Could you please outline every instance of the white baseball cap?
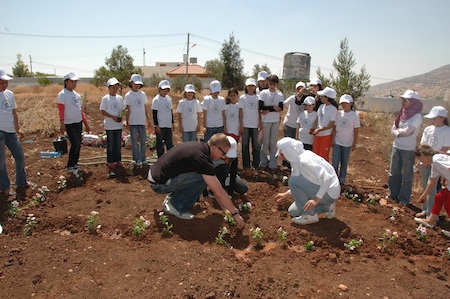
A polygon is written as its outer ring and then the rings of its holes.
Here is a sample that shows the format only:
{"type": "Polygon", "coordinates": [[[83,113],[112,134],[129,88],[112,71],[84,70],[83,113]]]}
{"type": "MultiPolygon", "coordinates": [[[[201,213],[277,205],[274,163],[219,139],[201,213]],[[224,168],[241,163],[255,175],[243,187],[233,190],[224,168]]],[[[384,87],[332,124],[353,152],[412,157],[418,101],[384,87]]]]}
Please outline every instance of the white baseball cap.
{"type": "Polygon", "coordinates": [[[412,90],[408,90],[400,97],[406,99],[410,99],[414,98],[415,99],[420,100],[420,97],[418,93],[412,90]]]}
{"type": "Polygon", "coordinates": [[[305,87],[306,87],[305,83],[303,82],[298,82],[295,86],[296,91],[300,86],[305,87]]]}
{"type": "Polygon", "coordinates": [[[354,102],[352,97],[350,95],[346,94],[345,94],[341,96],[340,99],[339,103],[352,103],[354,102]]]}
{"type": "Polygon", "coordinates": [[[107,81],[107,85],[108,87],[111,86],[118,84],[120,84],[120,82],[114,77],[112,78],[111,78],[107,81]]]}
{"type": "Polygon", "coordinates": [[[313,80],[312,78],[308,84],[309,85],[320,85],[318,84],[322,85],[322,81],[321,80],[317,78],[313,78],[313,80]]]}
{"type": "Polygon", "coordinates": [[[237,144],[236,140],[232,137],[231,136],[227,136],[228,141],[229,139],[230,145],[231,145],[229,150],[226,155],[229,158],[237,158],[237,144]]]}
{"type": "Polygon", "coordinates": [[[132,82],[136,84],[139,84],[143,85],[142,76],[138,74],[133,74],[130,79],[130,82],[132,82]]]}
{"type": "Polygon", "coordinates": [[[256,80],[253,78],[249,78],[247,79],[246,80],[245,85],[247,86],[252,85],[256,86],[257,84],[256,80]]]}
{"type": "Polygon", "coordinates": [[[67,74],[63,77],[63,79],[64,81],[69,80],[76,81],[80,79],[74,74],[76,73],[71,72],[67,74]]]}
{"type": "Polygon", "coordinates": [[[195,94],[195,88],[193,84],[187,84],[184,89],[185,92],[194,92],[195,94]]]}
{"type": "Polygon", "coordinates": [[[316,102],[314,97],[310,96],[309,96],[305,98],[303,104],[304,105],[315,105],[316,102]]]}
{"type": "Polygon", "coordinates": [[[430,119],[438,117],[448,117],[448,112],[444,107],[440,106],[434,106],[428,114],[424,116],[424,118],[428,118],[430,119]]]}
{"type": "Polygon", "coordinates": [[[0,69],[0,79],[3,80],[8,81],[13,79],[12,77],[8,76],[4,70],[2,69],[0,69]]]}
{"type": "Polygon", "coordinates": [[[217,80],[213,80],[210,84],[210,89],[212,93],[220,92],[222,88],[221,85],[221,83],[217,80]]]}
{"type": "Polygon", "coordinates": [[[336,91],[333,89],[329,87],[327,87],[323,90],[316,93],[320,96],[325,96],[332,99],[336,99],[336,91]]]}
{"type": "Polygon", "coordinates": [[[163,80],[159,82],[158,87],[158,88],[163,89],[171,89],[170,82],[167,80],[163,80]]]}
{"type": "Polygon", "coordinates": [[[266,80],[268,76],[268,72],[266,71],[260,71],[258,74],[257,82],[258,81],[266,80]]]}

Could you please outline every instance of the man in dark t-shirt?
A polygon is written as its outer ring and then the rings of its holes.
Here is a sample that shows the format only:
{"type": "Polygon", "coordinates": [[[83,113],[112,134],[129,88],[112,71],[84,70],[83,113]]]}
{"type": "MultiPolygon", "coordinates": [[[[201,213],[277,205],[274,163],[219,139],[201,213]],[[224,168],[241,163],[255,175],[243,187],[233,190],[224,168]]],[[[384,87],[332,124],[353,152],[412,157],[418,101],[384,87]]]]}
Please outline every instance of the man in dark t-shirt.
{"type": "Polygon", "coordinates": [[[207,185],[213,191],[218,202],[224,211],[228,210],[236,221],[237,227],[242,228],[245,224],[227,193],[222,187],[215,174],[212,160],[218,160],[224,157],[230,148],[230,143],[225,134],[220,133],[212,136],[208,143],[188,142],[180,144],[168,151],[157,160],[152,166],[149,171],[148,177],[151,187],[156,193],[167,194],[166,198],[163,203],[163,211],[184,220],[194,219],[194,215],[189,212],[207,185]]]}

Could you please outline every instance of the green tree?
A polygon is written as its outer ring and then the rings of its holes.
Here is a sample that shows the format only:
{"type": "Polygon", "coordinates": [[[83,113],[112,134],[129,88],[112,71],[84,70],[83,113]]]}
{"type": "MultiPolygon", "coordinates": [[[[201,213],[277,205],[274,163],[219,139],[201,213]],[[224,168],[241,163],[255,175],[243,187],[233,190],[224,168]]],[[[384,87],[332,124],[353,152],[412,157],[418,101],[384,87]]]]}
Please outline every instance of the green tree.
{"type": "Polygon", "coordinates": [[[202,90],[202,84],[200,79],[196,76],[191,76],[188,78],[184,76],[178,76],[171,80],[171,86],[174,91],[177,91],[181,93],[184,92],[184,88],[186,84],[193,84],[195,88],[198,92],[202,90]]]}
{"type": "Polygon", "coordinates": [[[220,52],[220,57],[224,67],[221,80],[223,88],[228,88],[233,87],[242,88],[243,86],[244,77],[243,73],[244,63],[240,56],[240,49],[239,42],[235,40],[234,34],[230,34],[229,40],[224,42],[222,45],[222,48],[220,52]]]}
{"type": "Polygon", "coordinates": [[[32,76],[31,72],[29,71],[28,67],[23,60],[21,54],[17,54],[17,59],[16,64],[12,67],[13,75],[13,76],[18,77],[28,77],[32,76]]]}
{"type": "Polygon", "coordinates": [[[340,51],[337,57],[333,61],[333,68],[336,70],[337,74],[331,73],[329,79],[324,76],[319,68],[316,75],[321,79],[324,87],[329,86],[336,90],[338,97],[344,94],[350,94],[356,103],[358,98],[362,97],[370,88],[370,76],[367,72],[364,65],[361,69],[360,73],[356,73],[353,69],[356,64],[356,62],[353,56],[353,52],[349,49],[347,37],[340,42],[340,51]]]}
{"type": "Polygon", "coordinates": [[[255,64],[252,70],[252,75],[250,76],[256,79],[259,72],[261,71],[265,71],[269,74],[271,74],[271,70],[270,69],[267,65],[267,64],[262,65],[256,64],[255,64]]]}
{"type": "Polygon", "coordinates": [[[214,78],[220,81],[222,81],[222,77],[224,69],[224,65],[222,61],[218,59],[212,59],[214,60],[210,60],[205,63],[205,68],[207,71],[208,77],[214,78]]]}
{"type": "Polygon", "coordinates": [[[113,49],[110,57],[105,59],[106,66],[103,66],[98,69],[94,71],[93,83],[97,86],[106,84],[106,82],[109,78],[114,77],[118,79],[124,86],[128,85],[129,79],[133,73],[143,75],[142,69],[133,65],[133,58],[128,53],[128,49],[120,45],[113,49]]]}

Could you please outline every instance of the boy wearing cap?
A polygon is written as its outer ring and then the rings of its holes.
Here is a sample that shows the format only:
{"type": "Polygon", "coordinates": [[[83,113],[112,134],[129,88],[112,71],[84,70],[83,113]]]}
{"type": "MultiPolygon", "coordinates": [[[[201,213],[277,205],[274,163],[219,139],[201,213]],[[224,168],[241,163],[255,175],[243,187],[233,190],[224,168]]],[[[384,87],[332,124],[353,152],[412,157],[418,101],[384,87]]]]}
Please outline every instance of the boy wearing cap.
{"type": "Polygon", "coordinates": [[[173,130],[174,122],[172,100],[168,94],[171,88],[169,80],[162,80],[158,85],[158,94],[154,97],[152,102],[153,120],[155,128],[156,140],[156,147],[158,158],[164,154],[164,144],[167,151],[173,147],[173,130]]]}
{"type": "Polygon", "coordinates": [[[201,118],[202,108],[200,102],[196,98],[195,92],[195,88],[193,84],[187,84],[184,89],[183,98],[179,103],[177,107],[178,118],[180,131],[182,134],[182,141],[185,142],[193,141],[197,141],[197,134],[200,130],[200,124],[199,119],[201,118]]]}
{"type": "Polygon", "coordinates": [[[303,143],[305,150],[311,150],[311,152],[313,148],[314,136],[310,133],[314,130],[318,115],[316,111],[314,110],[315,106],[315,99],[311,96],[307,96],[303,101],[304,110],[299,116],[297,120],[299,127],[298,139],[303,143]]]}
{"type": "Polygon", "coordinates": [[[350,95],[345,94],[340,97],[340,105],[342,105],[343,109],[337,113],[335,125],[332,138],[333,142],[332,164],[339,178],[340,184],[344,187],[346,184],[346,180],[347,170],[350,152],[355,150],[358,137],[358,132],[360,125],[360,119],[358,114],[354,111],[352,109],[354,101],[350,95]]]}
{"type": "Polygon", "coordinates": [[[217,133],[223,133],[226,122],[226,116],[225,112],[227,108],[225,99],[219,95],[221,88],[221,83],[217,80],[213,80],[210,84],[211,95],[205,97],[201,105],[204,113],[203,118],[203,123],[205,131],[204,142],[207,142],[211,137],[213,135],[217,133]]]}
{"type": "Polygon", "coordinates": [[[314,78],[310,80],[311,81],[307,84],[308,88],[309,94],[315,98],[315,105],[314,110],[317,111],[322,103],[321,104],[320,97],[318,94],[318,92],[323,90],[322,83],[322,81],[321,80],[317,78],[314,78]]]}
{"type": "Polygon", "coordinates": [[[392,149],[390,168],[388,182],[390,193],[389,197],[403,204],[409,204],[412,192],[413,174],[413,170],[415,158],[415,150],[417,139],[422,122],[422,117],[421,113],[423,108],[423,104],[418,93],[408,89],[401,97],[402,101],[402,107],[399,112],[394,121],[391,132],[394,137],[392,149]]]}
{"type": "Polygon", "coordinates": [[[71,145],[67,165],[67,169],[69,173],[77,174],[79,170],[77,163],[78,163],[80,153],[82,137],[82,124],[85,124],[85,130],[89,132],[90,128],[86,118],[82,109],[82,102],[81,97],[75,90],[79,79],[72,71],[64,76],[64,88],[58,95],[58,104],[60,123],[60,133],[63,135],[66,130],[71,145]]]}
{"type": "Polygon", "coordinates": [[[276,155],[276,145],[278,137],[279,124],[280,120],[280,113],[283,109],[284,95],[277,89],[279,80],[275,74],[268,77],[269,89],[263,90],[260,95],[259,107],[261,111],[261,115],[263,127],[263,132],[262,145],[260,159],[260,167],[264,168],[268,167],[270,171],[279,171],[276,155]]]}
{"type": "MultiPolygon", "coordinates": [[[[447,152],[450,148],[450,128],[448,125],[448,112],[443,106],[434,106],[429,113],[423,117],[431,120],[431,125],[426,127],[423,132],[420,142],[420,144],[428,144],[435,152],[447,152]]],[[[429,193],[426,197],[426,199],[422,204],[422,211],[416,214],[416,217],[422,218],[430,216],[435,199],[436,193],[441,191],[442,187],[439,179],[436,179],[435,183],[429,193]]],[[[431,178],[431,167],[427,167],[422,163],[420,163],[421,169],[421,177],[423,190],[425,190],[431,178]]]]}
{"type": "Polygon", "coordinates": [[[18,116],[16,110],[17,107],[13,91],[8,90],[9,80],[14,79],[7,75],[3,69],[0,69],[0,190],[1,194],[11,195],[10,182],[7,171],[6,164],[5,149],[7,146],[15,160],[16,174],[15,183],[17,187],[27,187],[28,185],[26,178],[25,165],[25,157],[20,143],[17,138],[18,134],[20,138],[24,138],[24,133],[20,130],[18,116]]]}
{"type": "Polygon", "coordinates": [[[107,160],[109,171],[108,177],[115,176],[114,169],[117,166],[122,166],[121,157],[122,133],[122,128],[123,126],[121,114],[125,108],[125,104],[121,96],[117,95],[120,85],[119,81],[115,78],[110,78],[107,82],[108,90],[108,94],[103,97],[101,101],[100,108],[101,112],[104,117],[104,126],[107,137],[107,160]]]}
{"type": "Polygon", "coordinates": [[[138,74],[133,74],[130,79],[129,84],[131,90],[126,93],[124,99],[127,111],[126,112],[126,127],[130,130],[131,140],[132,157],[136,166],[147,165],[146,156],[146,125],[150,128],[150,120],[148,112],[147,102],[148,102],[146,94],[141,89],[143,86],[142,76],[138,74]]]}
{"type": "Polygon", "coordinates": [[[256,90],[256,94],[259,95],[260,95],[261,91],[269,88],[267,79],[269,75],[268,72],[264,71],[260,71],[257,76],[257,83],[258,85],[256,90]]]}

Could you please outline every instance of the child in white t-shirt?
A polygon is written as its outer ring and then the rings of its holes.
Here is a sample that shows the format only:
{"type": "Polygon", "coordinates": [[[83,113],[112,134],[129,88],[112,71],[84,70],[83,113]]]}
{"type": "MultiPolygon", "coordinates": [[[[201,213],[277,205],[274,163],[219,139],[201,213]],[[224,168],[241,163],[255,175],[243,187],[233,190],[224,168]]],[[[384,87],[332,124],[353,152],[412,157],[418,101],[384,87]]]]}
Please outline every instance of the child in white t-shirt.
{"type": "Polygon", "coordinates": [[[353,99],[349,94],[345,94],[340,97],[340,103],[344,110],[338,111],[332,137],[334,145],[333,144],[332,164],[338,176],[341,185],[346,185],[346,176],[350,152],[355,150],[358,137],[358,129],[360,126],[360,119],[358,114],[352,110],[353,104],[353,99]]]}
{"type": "Polygon", "coordinates": [[[270,171],[279,171],[276,155],[277,150],[276,146],[278,138],[278,134],[280,118],[280,113],[283,109],[284,98],[282,93],[277,90],[279,80],[276,75],[272,75],[267,78],[268,82],[269,88],[260,92],[260,103],[259,107],[261,111],[261,116],[263,128],[263,132],[262,145],[260,157],[260,167],[264,168],[268,167],[270,171]]]}
{"type": "Polygon", "coordinates": [[[256,167],[259,167],[260,159],[260,145],[258,141],[258,131],[262,129],[261,117],[259,107],[259,97],[256,93],[256,81],[253,77],[246,80],[245,87],[245,94],[240,97],[239,104],[240,111],[239,115],[240,121],[240,133],[242,136],[242,162],[246,177],[257,173],[256,167]],[[252,160],[250,164],[250,139],[252,146],[252,160]],[[253,168],[253,173],[252,172],[251,164],[253,168]]]}
{"type": "Polygon", "coordinates": [[[213,80],[210,84],[211,95],[205,97],[201,105],[204,113],[203,117],[204,129],[205,131],[204,142],[207,142],[214,134],[219,133],[223,133],[224,129],[226,125],[226,114],[225,116],[226,104],[225,99],[219,95],[221,88],[221,84],[218,80],[213,80]]]}
{"type": "Polygon", "coordinates": [[[122,128],[123,126],[121,114],[125,108],[125,104],[121,96],[117,95],[120,85],[119,81],[115,78],[110,78],[107,82],[108,90],[108,94],[103,97],[101,101],[100,108],[101,112],[104,117],[104,126],[107,137],[107,160],[109,171],[108,177],[116,176],[113,170],[116,166],[123,166],[121,160],[122,132],[122,128]]]}
{"type": "Polygon", "coordinates": [[[226,99],[226,108],[225,112],[226,118],[226,127],[225,134],[234,138],[238,143],[240,138],[240,130],[239,107],[238,103],[239,99],[239,91],[233,87],[229,89],[227,98],[226,99]]]}
{"type": "Polygon", "coordinates": [[[142,164],[147,165],[146,156],[146,125],[150,128],[150,122],[147,105],[146,105],[148,101],[145,93],[140,90],[143,86],[142,77],[138,74],[133,74],[129,82],[130,91],[126,93],[124,98],[127,111],[126,114],[126,127],[130,130],[132,155],[133,160],[136,166],[140,167],[142,164]]]}
{"type": "Polygon", "coordinates": [[[187,84],[184,89],[183,98],[179,103],[177,107],[178,118],[180,130],[182,137],[183,142],[193,141],[197,141],[197,134],[200,130],[200,124],[199,119],[201,118],[202,108],[200,102],[196,98],[194,85],[190,84],[187,84]]]}
{"type": "MultiPolygon", "coordinates": [[[[448,125],[448,112],[443,106],[434,106],[429,113],[423,117],[431,120],[431,124],[424,129],[420,142],[420,144],[426,144],[432,147],[433,150],[437,152],[447,152],[450,148],[450,128],[448,125]]],[[[441,191],[442,187],[439,179],[435,179],[436,183],[431,190],[422,206],[422,211],[416,214],[416,217],[422,218],[430,216],[432,208],[434,204],[436,194],[441,191]]],[[[428,167],[421,163],[421,176],[423,189],[425,190],[431,178],[431,167],[428,167]]]]}
{"type": "Polygon", "coordinates": [[[167,151],[173,147],[173,123],[174,125],[173,112],[172,99],[168,94],[171,88],[169,80],[162,80],[158,85],[158,93],[153,99],[152,103],[153,119],[155,128],[156,140],[156,150],[159,159],[164,153],[164,144],[167,151]]]}
{"type": "Polygon", "coordinates": [[[303,143],[305,150],[313,150],[314,135],[310,133],[316,128],[314,126],[317,120],[318,116],[317,112],[314,110],[315,106],[315,98],[311,96],[307,96],[303,101],[304,111],[300,113],[297,122],[299,125],[298,139],[303,143]]]}

